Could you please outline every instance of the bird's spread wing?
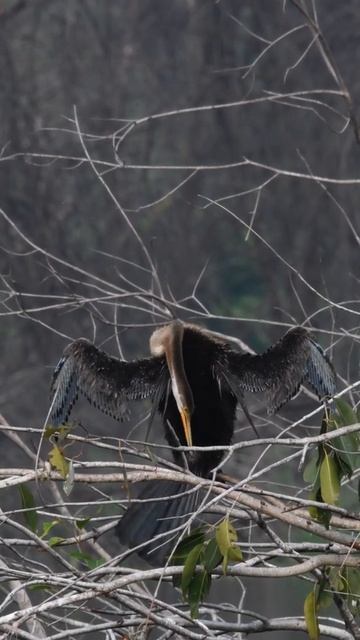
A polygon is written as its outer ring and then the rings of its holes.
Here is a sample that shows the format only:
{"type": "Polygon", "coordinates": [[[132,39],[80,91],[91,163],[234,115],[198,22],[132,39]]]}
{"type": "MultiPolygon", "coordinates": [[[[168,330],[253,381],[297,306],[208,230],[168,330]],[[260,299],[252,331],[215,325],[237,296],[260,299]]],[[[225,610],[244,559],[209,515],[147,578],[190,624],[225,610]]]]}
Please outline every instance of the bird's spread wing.
{"type": "Polygon", "coordinates": [[[310,356],[307,363],[306,374],[305,373],[306,380],[318,396],[320,399],[326,397],[333,396],[336,391],[336,376],[334,368],[331,362],[320,345],[310,338],[309,340],[310,346],[310,356]]]}
{"type": "Polygon", "coordinates": [[[50,421],[55,425],[64,423],[68,418],[79,392],[102,411],[117,419],[126,418],[127,408],[127,400],[136,400],[158,395],[160,386],[166,388],[168,377],[168,372],[164,357],[152,357],[129,362],[119,360],[109,356],[85,339],[79,339],[70,344],[65,350],[54,372],[51,388],[53,399],[50,421]]]}
{"type": "Polygon", "coordinates": [[[219,366],[232,390],[236,387],[240,390],[236,394],[239,398],[243,391],[258,392],[266,392],[268,410],[271,414],[279,409],[297,393],[302,383],[307,382],[312,388],[320,399],[334,395],[336,390],[335,373],[331,363],[321,348],[311,337],[306,329],[298,327],[289,331],[283,338],[264,353],[257,355],[239,353],[229,349],[225,353],[219,366]]]}

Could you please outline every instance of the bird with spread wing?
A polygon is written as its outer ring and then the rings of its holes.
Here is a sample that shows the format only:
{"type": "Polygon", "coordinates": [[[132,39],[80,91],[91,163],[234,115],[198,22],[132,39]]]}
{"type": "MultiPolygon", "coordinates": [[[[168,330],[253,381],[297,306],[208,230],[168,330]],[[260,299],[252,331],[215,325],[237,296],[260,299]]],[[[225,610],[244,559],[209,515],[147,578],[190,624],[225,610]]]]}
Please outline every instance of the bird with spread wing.
{"type": "MultiPolygon", "coordinates": [[[[192,446],[209,447],[230,445],[233,435],[237,403],[241,405],[249,418],[243,398],[245,392],[264,392],[269,413],[275,412],[296,395],[302,384],[308,384],[321,401],[334,395],[336,387],[334,369],[328,357],[306,329],[301,327],[292,328],[275,344],[262,354],[239,353],[224,339],[203,328],[176,320],[155,330],[150,339],[150,357],[128,362],[109,356],[86,339],[78,339],[67,346],[54,372],[52,387],[53,400],[50,420],[55,425],[66,423],[79,392],[99,409],[117,419],[126,418],[129,401],[150,398],[162,417],[166,439],[171,446],[175,462],[198,476],[207,477],[221,462],[225,450],[192,450],[192,446]],[[180,451],[179,446],[188,448],[180,451]]],[[[195,493],[188,490],[188,485],[171,481],[154,480],[146,483],[138,502],[131,504],[117,526],[117,533],[122,543],[139,548],[141,554],[152,562],[162,562],[170,544],[160,544],[162,539],[185,523],[185,516],[190,514],[194,506],[195,493]],[[153,541],[159,535],[158,547],[153,541]]]]}

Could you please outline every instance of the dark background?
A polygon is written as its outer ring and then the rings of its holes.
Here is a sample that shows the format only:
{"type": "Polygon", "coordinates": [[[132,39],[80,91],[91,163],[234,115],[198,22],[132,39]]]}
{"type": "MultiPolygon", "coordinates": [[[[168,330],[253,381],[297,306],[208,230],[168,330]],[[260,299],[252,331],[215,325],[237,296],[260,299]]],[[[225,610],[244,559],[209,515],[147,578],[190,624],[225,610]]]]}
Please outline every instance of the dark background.
{"type": "MultiPolygon", "coordinates": [[[[34,153],[83,158],[85,154],[74,126],[74,105],[91,158],[114,163],[113,133],[123,125],[120,119],[133,119],[185,108],[263,98],[274,92],[348,89],[353,104],[336,94],[312,94],[313,104],[288,99],[172,115],[144,122],[135,127],[117,151],[123,163],[103,177],[151,254],[167,296],[181,300],[190,295],[202,269],[207,266],[196,293],[213,317],[204,323],[211,328],[236,335],[256,349],[262,349],[281,335],[289,323],[301,323],[309,316],[323,346],[334,344],[333,357],[342,379],[355,380],[359,373],[357,348],[359,268],[359,184],[330,184],[281,174],[262,190],[253,222],[254,229],[274,250],[246,230],[239,220],[250,223],[257,193],[238,195],[259,185],[274,175],[260,166],[227,166],[246,159],[287,171],[342,180],[359,177],[359,149],[354,122],[345,127],[346,118],[359,116],[360,12],[358,2],[316,2],[318,21],[343,85],[340,89],[315,43],[303,57],[313,37],[301,12],[295,5],[277,0],[242,2],[205,0],[106,0],[33,0],[29,2],[3,2],[0,14],[0,143],[3,148],[0,165],[0,206],[20,229],[45,250],[118,286],[124,286],[121,274],[149,290],[153,285],[144,253],[125,220],[89,163],[33,157],[34,153]],[[195,166],[200,168],[179,190],[149,207],[191,174],[195,166]],[[273,40],[294,30],[269,48],[252,69],[246,69],[273,40]],[[207,207],[203,197],[222,201],[233,215],[214,205],[207,207]],[[326,299],[343,304],[349,311],[327,304],[326,299]],[[165,169],[164,165],[185,167],[180,170],[165,169]],[[200,169],[205,165],[219,166],[213,170],[200,169]]],[[[48,388],[51,371],[68,340],[83,335],[92,338],[95,318],[96,342],[116,354],[112,309],[102,307],[103,317],[94,314],[90,304],[76,305],[70,311],[53,308],[29,314],[29,308],[44,305],[44,299],[27,297],[23,294],[93,294],[84,277],[30,249],[4,219],[0,219],[1,271],[4,277],[0,323],[0,410],[12,424],[41,426],[48,408],[48,388]],[[23,295],[8,296],[10,288],[23,295]]],[[[149,324],[158,318],[120,305],[117,318],[125,357],[148,352],[149,324]]],[[[260,606],[264,614],[283,614],[286,599],[290,611],[301,615],[302,599],[297,596],[294,579],[283,593],[281,584],[249,585],[249,606],[260,606]]],[[[84,407],[83,412],[98,433],[114,429],[114,422],[100,420],[84,407]]],[[[199,320],[194,302],[180,316],[199,320]]],[[[7,447],[4,465],[13,464],[16,454],[7,447]]],[[[306,404],[290,409],[297,417],[306,404]]],[[[129,427],[115,427],[124,435],[129,427]]]]}

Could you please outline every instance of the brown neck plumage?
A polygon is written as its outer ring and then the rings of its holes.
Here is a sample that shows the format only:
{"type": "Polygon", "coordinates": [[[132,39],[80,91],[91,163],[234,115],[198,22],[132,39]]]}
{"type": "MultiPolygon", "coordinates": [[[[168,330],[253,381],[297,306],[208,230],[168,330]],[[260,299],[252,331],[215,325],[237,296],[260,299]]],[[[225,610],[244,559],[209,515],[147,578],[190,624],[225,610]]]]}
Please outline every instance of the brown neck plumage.
{"type": "Polygon", "coordinates": [[[171,379],[172,390],[183,424],[187,445],[192,447],[191,419],[191,415],[194,409],[194,402],[192,392],[185,371],[183,355],[183,345],[184,325],[179,320],[158,329],[152,335],[150,341],[150,350],[153,355],[165,355],[171,379]]]}

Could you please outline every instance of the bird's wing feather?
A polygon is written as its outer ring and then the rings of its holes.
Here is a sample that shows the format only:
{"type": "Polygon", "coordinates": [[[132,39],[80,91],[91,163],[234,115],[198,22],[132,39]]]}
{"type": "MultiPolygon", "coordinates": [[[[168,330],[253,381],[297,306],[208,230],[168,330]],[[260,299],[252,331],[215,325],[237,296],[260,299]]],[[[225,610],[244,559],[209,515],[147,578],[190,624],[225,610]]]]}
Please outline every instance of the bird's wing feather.
{"type": "Polygon", "coordinates": [[[278,342],[262,354],[256,355],[239,353],[230,349],[226,350],[219,364],[220,368],[227,371],[227,377],[231,382],[232,389],[236,386],[240,387],[239,391],[262,392],[266,393],[268,409],[270,413],[277,411],[295,395],[304,381],[308,382],[320,399],[334,395],[336,389],[334,369],[319,345],[312,340],[307,330],[300,327],[291,330],[278,342]]]}
{"type": "Polygon", "coordinates": [[[50,421],[55,425],[66,422],[80,391],[88,400],[102,411],[117,419],[126,417],[128,400],[135,400],[155,396],[159,393],[159,385],[166,387],[168,375],[164,357],[152,357],[129,362],[119,360],[108,355],[83,338],[70,344],[66,349],[54,372],[51,388],[53,399],[50,421]]]}
{"type": "MultiPolygon", "coordinates": [[[[140,502],[132,502],[118,523],[115,531],[121,542],[130,548],[137,548],[137,553],[151,564],[164,566],[167,556],[175,549],[182,531],[175,530],[182,526],[184,531],[200,499],[200,493],[196,490],[190,490],[190,485],[171,480],[167,481],[151,480],[142,488],[138,497],[140,502]]],[[[201,496],[203,501],[205,496],[201,496]]]]}
{"type": "Polygon", "coordinates": [[[307,366],[305,376],[306,380],[318,396],[320,398],[332,396],[336,393],[336,374],[333,366],[331,362],[320,345],[309,337],[310,349],[310,356],[307,362],[307,366]]]}

